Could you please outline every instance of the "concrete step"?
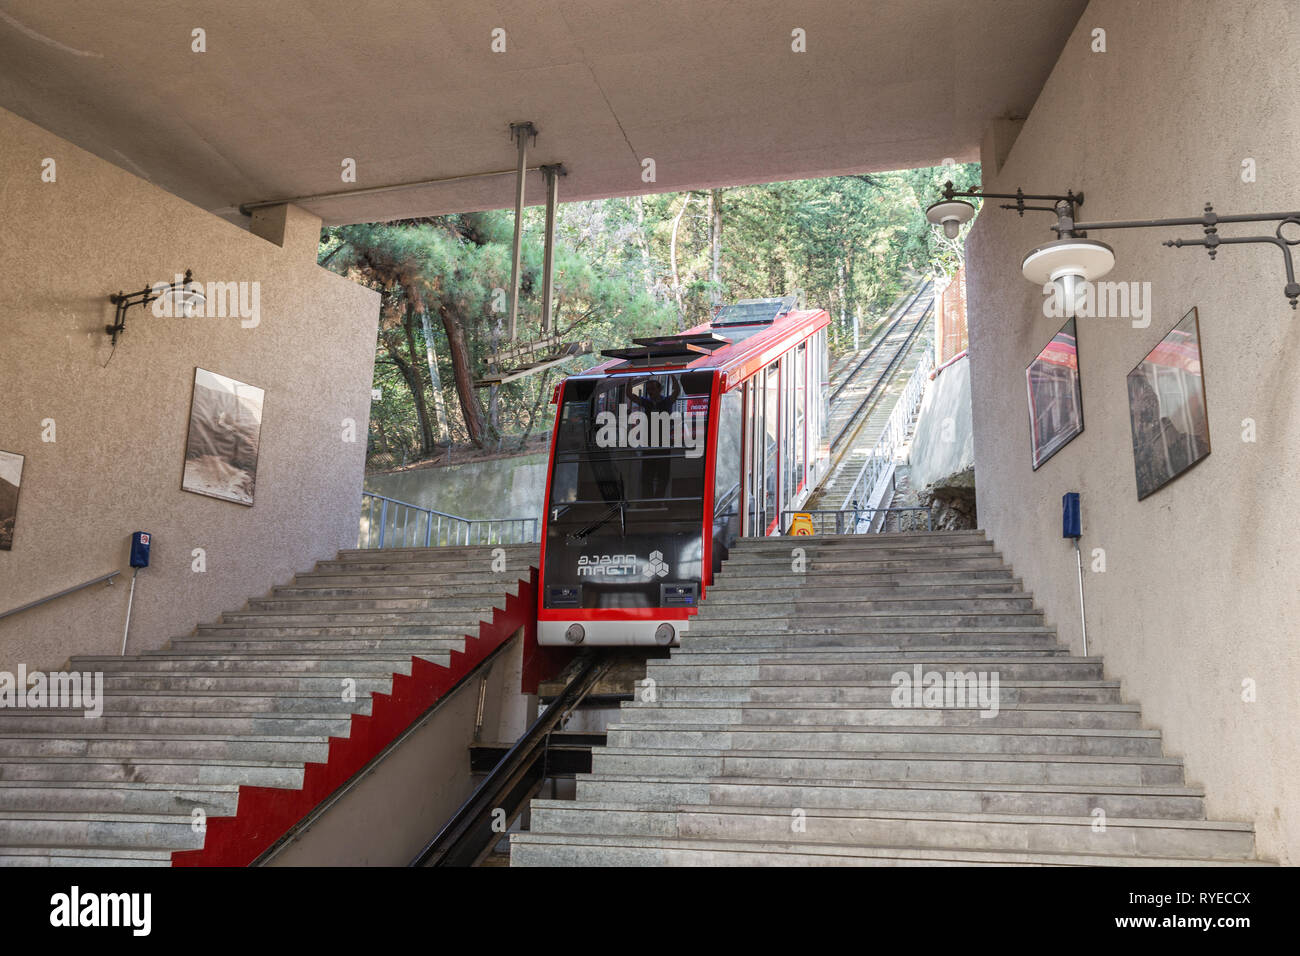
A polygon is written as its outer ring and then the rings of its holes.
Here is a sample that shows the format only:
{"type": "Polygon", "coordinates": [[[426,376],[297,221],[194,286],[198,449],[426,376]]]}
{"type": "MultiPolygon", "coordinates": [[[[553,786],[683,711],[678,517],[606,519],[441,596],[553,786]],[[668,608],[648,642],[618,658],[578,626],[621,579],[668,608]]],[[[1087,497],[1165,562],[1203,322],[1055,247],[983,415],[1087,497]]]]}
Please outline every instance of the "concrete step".
{"type": "MultiPolygon", "coordinates": [[[[821,594],[815,597],[806,597],[797,593],[784,600],[772,595],[770,609],[777,611],[776,618],[797,623],[807,618],[854,617],[890,611],[904,613],[980,614],[1022,612],[1042,615],[1034,609],[1032,596],[1017,594],[981,594],[962,596],[924,595],[894,596],[867,596],[846,588],[839,594],[821,594]]],[[[767,617],[754,602],[715,602],[712,590],[700,607],[696,619],[702,621],[740,617],[750,619],[767,617]]]]}
{"type": "Polygon", "coordinates": [[[776,682],[825,681],[891,681],[899,672],[910,673],[915,663],[922,663],[924,671],[1000,673],[1000,680],[1098,680],[1103,677],[1100,660],[1076,658],[1058,655],[1033,658],[1021,655],[996,658],[978,654],[962,660],[955,654],[912,655],[902,652],[883,654],[873,660],[860,653],[851,659],[834,659],[829,655],[804,654],[784,661],[762,652],[753,654],[737,653],[731,661],[722,654],[683,656],[666,661],[651,661],[647,667],[647,676],[655,680],[672,682],[730,680],[758,680],[776,682]]]}
{"type": "Polygon", "coordinates": [[[880,586],[899,587],[920,587],[949,583],[977,583],[1020,584],[1011,569],[1005,566],[988,569],[940,569],[916,571],[848,567],[832,570],[820,570],[810,576],[808,571],[797,572],[783,564],[755,569],[742,574],[719,574],[707,591],[711,596],[715,589],[722,591],[765,591],[776,588],[827,588],[880,586]]]}
{"type": "Polygon", "coordinates": [[[1034,814],[1091,818],[1094,810],[1100,809],[1109,817],[1140,817],[1196,820],[1204,818],[1204,794],[1197,789],[1176,786],[1142,787],[1029,784],[987,784],[953,781],[914,781],[680,777],[597,774],[577,776],[577,799],[647,806],[695,805],[777,807],[789,812],[790,807],[872,810],[918,810],[971,813],[1034,814]]]}
{"type": "Polygon", "coordinates": [[[663,748],[607,746],[593,750],[593,774],[732,777],[780,779],[807,778],[861,781],[954,781],[997,784],[1053,784],[1123,786],[1183,786],[1184,780],[1181,761],[1163,756],[1117,755],[1093,756],[1066,754],[989,754],[901,752],[839,752],[791,753],[787,751],[738,751],[700,747],[663,748]]]}
{"type": "Polygon", "coordinates": [[[105,674],[104,687],[106,695],[140,693],[193,694],[328,695],[341,697],[345,679],[354,681],[359,703],[371,694],[391,692],[393,673],[376,667],[346,675],[331,674],[327,675],[269,671],[252,673],[212,672],[203,673],[125,671],[105,674]]]}
{"type": "Polygon", "coordinates": [[[531,833],[511,834],[511,866],[596,866],[609,867],[652,866],[661,867],[684,866],[963,866],[1173,866],[1265,865],[1254,861],[1197,860],[1177,857],[1147,857],[962,850],[955,849],[842,847],[827,844],[801,845],[791,842],[766,843],[574,834],[559,835],[531,833]]]}
{"type": "Polygon", "coordinates": [[[220,623],[249,627],[327,627],[334,625],[379,629],[389,625],[410,626],[424,625],[464,627],[465,623],[491,619],[492,606],[478,608],[446,611],[417,610],[403,611],[323,610],[317,612],[260,610],[228,612],[222,614],[220,623]]]}
{"type": "Polygon", "coordinates": [[[0,867],[171,867],[171,850],[153,850],[141,848],[60,846],[12,847],[0,846],[0,867]]]}
{"type": "Polygon", "coordinates": [[[922,571],[950,573],[957,570],[1007,570],[1002,558],[994,552],[980,550],[970,554],[958,554],[900,551],[859,556],[835,555],[823,557],[803,557],[796,562],[797,555],[783,561],[772,561],[761,556],[739,556],[735,554],[723,562],[720,574],[728,578],[786,575],[793,573],[816,574],[829,571],[922,571]]]}
{"type": "Polygon", "coordinates": [[[707,600],[702,603],[701,610],[707,607],[740,607],[764,602],[777,605],[795,601],[811,604],[826,601],[898,599],[931,599],[938,600],[992,596],[1006,596],[1032,599],[1032,595],[1022,591],[1018,582],[1013,580],[965,581],[955,578],[942,579],[937,583],[905,584],[897,582],[881,584],[858,584],[847,579],[842,586],[798,585],[776,587],[769,583],[742,579],[745,584],[753,583],[754,587],[738,587],[739,582],[720,579],[707,590],[707,600]]]}
{"type": "Polygon", "coordinates": [[[86,811],[43,811],[0,811],[0,846],[40,846],[55,842],[61,842],[83,848],[105,847],[165,850],[202,848],[205,834],[192,826],[193,819],[189,814],[101,813],[86,811]]]}
{"type": "Polygon", "coordinates": [[[426,554],[403,555],[387,549],[343,560],[322,561],[312,570],[324,572],[336,572],[340,570],[372,573],[378,571],[418,571],[444,573],[461,573],[478,575],[484,579],[527,578],[529,568],[537,563],[537,557],[511,559],[507,556],[503,567],[489,555],[469,559],[426,554]]]}
{"type": "Polygon", "coordinates": [[[161,649],[129,657],[92,655],[73,658],[68,668],[103,674],[103,713],[94,721],[73,709],[0,710],[0,865],[169,865],[172,851],[203,847],[204,834],[193,829],[195,809],[210,817],[236,814],[241,786],[300,788],[307,764],[327,760],[332,740],[348,737],[354,715],[371,713],[373,693],[391,693],[394,675],[410,673],[417,657],[444,665],[517,589],[537,555],[537,546],[507,549],[507,573],[492,569],[497,549],[348,552],[212,623],[206,623],[161,649]]]}
{"type": "Polygon", "coordinates": [[[418,565],[400,565],[377,569],[367,565],[334,562],[327,566],[318,565],[314,570],[296,575],[290,586],[347,586],[352,584],[389,586],[468,587],[478,590],[494,586],[500,588],[502,592],[517,593],[520,580],[528,580],[532,571],[525,567],[508,569],[502,572],[478,569],[472,570],[446,570],[418,565]]]}
{"type": "Polygon", "coordinates": [[[762,631],[764,622],[784,622],[786,628],[806,633],[832,633],[838,630],[859,630],[865,628],[915,628],[920,627],[962,629],[1026,626],[1043,627],[1043,613],[1035,610],[975,612],[956,610],[951,611],[928,608],[906,611],[885,611],[862,610],[855,613],[850,607],[838,614],[807,614],[792,612],[763,615],[756,609],[747,609],[745,617],[734,615],[699,618],[692,622],[691,629],[706,628],[711,633],[762,631]]]}
{"type": "Polygon", "coordinates": [[[251,714],[262,715],[302,713],[311,714],[350,715],[355,713],[370,714],[372,691],[388,691],[388,682],[373,681],[373,686],[364,693],[359,692],[355,701],[343,698],[341,691],[341,681],[333,681],[329,694],[299,694],[286,689],[271,693],[231,690],[218,694],[198,689],[176,693],[164,690],[133,688],[129,693],[113,692],[104,694],[103,709],[104,714],[167,713],[176,715],[202,713],[228,715],[251,714]]]}
{"type": "Polygon", "coordinates": [[[952,631],[941,629],[898,629],[863,631],[859,629],[836,629],[771,632],[767,623],[757,632],[714,633],[706,624],[692,624],[691,629],[681,637],[683,652],[691,654],[732,649],[757,652],[767,650],[803,650],[839,648],[896,648],[943,647],[954,650],[963,649],[988,650],[1062,648],[1057,642],[1055,633],[1045,628],[998,628],[952,631]]]}
{"type": "Polygon", "coordinates": [[[337,561],[363,561],[379,556],[400,560],[421,560],[451,563],[483,560],[492,561],[499,553],[503,553],[507,561],[536,559],[541,551],[538,543],[524,544],[494,544],[424,547],[345,549],[338,552],[337,561]]]}
{"type": "Polygon", "coordinates": [[[865,535],[842,535],[820,534],[809,537],[778,536],[741,539],[733,549],[733,553],[778,554],[787,550],[792,544],[819,551],[849,551],[902,548],[931,548],[939,546],[993,546],[982,530],[954,530],[927,532],[893,532],[865,535]]]}
{"type": "Polygon", "coordinates": [[[233,612],[239,614],[256,612],[279,615],[318,614],[348,612],[412,612],[435,613],[445,618],[462,611],[461,616],[475,617],[491,607],[504,607],[506,596],[498,592],[494,595],[471,594],[450,596],[433,599],[421,597],[412,598],[408,597],[391,598],[311,595],[301,598],[278,596],[248,601],[245,612],[233,612]]]}
{"type": "Polygon", "coordinates": [[[218,655],[283,653],[297,655],[313,655],[343,653],[352,654],[381,650],[385,655],[400,653],[419,657],[464,650],[465,637],[419,638],[394,637],[385,639],[373,638],[326,637],[318,639],[290,637],[243,640],[238,639],[210,640],[196,637],[172,639],[171,646],[157,652],[163,654],[183,654],[206,653],[218,655]]]}
{"type": "MultiPolygon", "coordinates": [[[[909,726],[869,727],[830,723],[813,729],[796,725],[760,725],[737,724],[724,727],[678,723],[619,723],[607,726],[607,740],[611,747],[669,749],[723,749],[733,751],[795,751],[808,754],[830,751],[854,753],[911,752],[979,754],[1119,756],[1161,756],[1160,732],[1140,729],[1088,729],[1082,728],[958,726],[942,727],[909,726]]],[[[0,753],[6,740],[0,736],[0,753]]]]}
{"type": "Polygon", "coordinates": [[[424,638],[455,638],[478,633],[478,620],[488,620],[492,615],[485,615],[479,619],[466,618],[448,623],[434,624],[386,625],[382,624],[320,625],[315,626],[300,624],[269,626],[260,626],[241,623],[220,623],[199,625],[190,637],[212,639],[234,638],[255,639],[286,638],[342,638],[351,637],[376,639],[389,637],[424,638]]]}
{"type": "Polygon", "coordinates": [[[901,726],[960,727],[1032,727],[1098,729],[1140,729],[1140,707],[1130,704],[1028,704],[1014,707],[1002,701],[999,687],[996,697],[997,713],[979,707],[974,689],[956,706],[914,707],[902,706],[861,707],[841,702],[805,703],[748,703],[740,705],[722,702],[635,701],[624,703],[618,720],[626,726],[641,722],[768,726],[823,726],[846,725],[869,727],[901,726]]]}
{"type": "Polygon", "coordinates": [[[117,758],[129,761],[140,757],[272,761],[321,762],[328,757],[328,736],[245,734],[226,737],[218,734],[83,733],[73,739],[58,733],[9,733],[0,728],[0,757],[38,758],[81,757],[117,758]]]}
{"type": "Polygon", "coordinates": [[[512,838],[512,865],[1216,865],[1255,862],[1252,826],[1204,820],[1204,794],[1185,786],[1182,761],[1163,755],[1159,731],[1144,727],[1139,705],[1123,701],[1119,681],[1105,681],[1101,659],[1071,656],[982,532],[749,540],[738,543],[671,657],[646,665],[656,696],[624,703],[607,728],[607,745],[593,750],[591,775],[578,775],[576,801],[533,801],[530,832],[512,838]],[[939,672],[945,695],[925,699],[932,672],[939,672]],[[918,693],[898,702],[899,685],[914,683],[918,693]],[[997,677],[996,712],[988,696],[997,677]]]}
{"type": "MultiPolygon", "coordinates": [[[[663,703],[715,702],[737,704],[798,703],[833,703],[845,706],[892,706],[892,697],[898,685],[892,681],[807,681],[803,682],[739,681],[704,683],[681,683],[661,681],[655,684],[655,695],[663,703]]],[[[1063,706],[1074,704],[1122,704],[1120,681],[999,681],[999,699],[1001,708],[1010,708],[1029,704],[1063,706]]]]}
{"type": "MultiPolygon", "coordinates": [[[[297,657],[285,654],[251,655],[222,655],[202,656],[175,654],[158,654],[140,657],[113,658],[73,658],[73,668],[84,671],[100,671],[109,674],[174,672],[192,674],[243,674],[275,673],[334,674],[343,677],[376,676],[397,673],[410,673],[412,656],[362,656],[356,653],[297,657]]],[[[449,662],[449,654],[439,652],[424,658],[445,665],[449,662]]]]}
{"type": "Polygon", "coordinates": [[[408,585],[391,584],[391,576],[385,575],[382,583],[342,585],[334,581],[297,580],[291,585],[279,586],[272,589],[272,599],[308,599],[329,598],[352,599],[414,599],[436,602],[446,599],[459,599],[473,597],[485,599],[488,604],[495,604],[504,592],[515,593],[515,588],[499,587],[494,591],[489,591],[487,584],[474,583],[431,585],[412,584],[408,585]]]}
{"type": "Polygon", "coordinates": [[[9,735],[25,732],[46,733],[64,732],[70,736],[92,729],[97,733],[162,735],[169,734],[236,735],[268,735],[347,736],[351,726],[351,714],[267,714],[177,713],[158,712],[123,714],[105,713],[93,720],[86,718],[81,711],[48,710],[0,710],[0,734],[9,735]]]}
{"type": "Polygon", "coordinates": [[[59,783],[109,783],[133,786],[137,783],[198,786],[219,785],[241,785],[298,788],[302,786],[304,769],[302,760],[219,759],[169,756],[147,757],[133,756],[128,760],[113,756],[24,755],[20,756],[0,756],[0,784],[6,787],[14,781],[59,783]]]}
{"type": "Polygon", "coordinates": [[[0,811],[72,811],[121,812],[153,814],[191,814],[194,808],[202,808],[207,816],[232,816],[237,809],[238,789],[237,785],[212,785],[194,786],[133,782],[128,786],[115,785],[110,782],[90,782],[6,781],[0,788],[0,811]]]}
{"type": "Polygon", "coordinates": [[[732,549],[722,565],[728,575],[745,573],[750,569],[756,570],[771,566],[791,566],[798,560],[810,571],[820,568],[857,564],[872,566],[885,562],[898,561],[910,562],[920,569],[931,569],[948,561],[987,560],[1001,561],[1000,556],[988,542],[974,542],[956,545],[849,547],[831,549],[805,546],[788,537],[786,548],[768,552],[759,552],[743,549],[732,549]]]}
{"type": "Polygon", "coordinates": [[[579,801],[533,800],[530,825],[533,833],[623,835],[769,842],[826,843],[842,846],[954,848],[988,851],[1019,851],[1035,853],[1145,856],[1242,861],[1254,853],[1253,829],[1248,824],[1192,820],[1105,818],[984,813],[970,814],[931,811],[819,808],[799,813],[762,807],[728,806],[688,806],[665,808],[579,801]]]}

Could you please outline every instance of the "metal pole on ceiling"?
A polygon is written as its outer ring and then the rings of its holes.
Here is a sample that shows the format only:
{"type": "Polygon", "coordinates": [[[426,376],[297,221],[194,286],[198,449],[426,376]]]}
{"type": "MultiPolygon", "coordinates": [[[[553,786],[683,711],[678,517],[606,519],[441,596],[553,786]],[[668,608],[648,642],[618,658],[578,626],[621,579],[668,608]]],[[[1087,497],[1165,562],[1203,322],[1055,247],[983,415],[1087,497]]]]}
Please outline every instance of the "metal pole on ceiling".
{"type": "Polygon", "coordinates": [[[558,178],[565,173],[561,164],[542,166],[546,189],[546,226],[544,255],[541,324],[542,337],[550,332],[552,322],[553,292],[554,248],[558,195],[558,178]]]}
{"type": "Polygon", "coordinates": [[[508,341],[512,342],[516,339],[520,272],[522,231],[522,220],[525,197],[525,185],[527,165],[527,150],[530,139],[535,139],[538,132],[531,122],[510,124],[511,134],[517,145],[517,169],[514,228],[512,252],[512,274],[508,313],[508,341]]]}

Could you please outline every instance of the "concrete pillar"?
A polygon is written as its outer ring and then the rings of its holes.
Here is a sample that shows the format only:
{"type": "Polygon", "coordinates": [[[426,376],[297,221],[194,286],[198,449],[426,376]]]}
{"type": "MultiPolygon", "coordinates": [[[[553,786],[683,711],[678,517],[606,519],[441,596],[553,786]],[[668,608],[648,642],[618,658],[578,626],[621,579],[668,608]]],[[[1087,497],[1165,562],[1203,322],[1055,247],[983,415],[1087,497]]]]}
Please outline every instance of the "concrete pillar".
{"type": "Polygon", "coordinates": [[[981,145],[980,154],[982,182],[985,186],[998,175],[1024,124],[1024,119],[1002,119],[993,120],[986,130],[981,145]]]}
{"type": "Polygon", "coordinates": [[[296,256],[301,255],[316,261],[322,219],[297,206],[289,203],[255,209],[252,213],[249,232],[286,249],[296,256]]]}

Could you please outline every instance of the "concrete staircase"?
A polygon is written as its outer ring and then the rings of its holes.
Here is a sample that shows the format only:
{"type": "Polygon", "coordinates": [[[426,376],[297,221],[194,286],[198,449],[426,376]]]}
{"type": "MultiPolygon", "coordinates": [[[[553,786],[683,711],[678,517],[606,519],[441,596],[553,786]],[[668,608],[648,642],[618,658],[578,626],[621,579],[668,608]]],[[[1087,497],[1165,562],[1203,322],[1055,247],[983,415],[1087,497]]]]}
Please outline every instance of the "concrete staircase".
{"type": "Polygon", "coordinates": [[[1122,700],[1119,681],[1105,679],[1100,658],[1070,656],[982,531],[835,537],[746,539],[734,549],[683,642],[669,659],[648,662],[656,699],[626,704],[571,801],[533,800],[530,832],[513,835],[512,865],[1131,865],[1253,863],[1254,831],[1248,823],[1206,821],[1202,791],[1185,784],[1181,761],[1163,754],[1159,731],[1143,725],[1139,705],[1122,700]],[[944,706],[895,706],[896,675],[923,672],[998,674],[997,716],[981,716],[981,703],[956,697],[944,706]],[[806,549],[806,572],[791,568],[794,547],[806,549]]]}
{"type": "Polygon", "coordinates": [[[443,666],[516,587],[537,559],[537,545],[505,546],[505,570],[493,570],[493,547],[345,551],[258,600],[155,651],[128,657],[74,657],[67,669],[104,672],[104,715],[89,721],[80,711],[0,709],[0,865],[170,865],[172,851],[203,847],[204,831],[193,826],[196,808],[206,818],[230,816],[236,812],[240,785],[295,788],[303,786],[304,764],[326,760],[330,737],[347,737],[353,714],[369,714],[374,693],[389,693],[395,674],[409,674],[417,657],[443,666]],[[343,695],[347,680],[355,681],[355,700],[343,695]]]}

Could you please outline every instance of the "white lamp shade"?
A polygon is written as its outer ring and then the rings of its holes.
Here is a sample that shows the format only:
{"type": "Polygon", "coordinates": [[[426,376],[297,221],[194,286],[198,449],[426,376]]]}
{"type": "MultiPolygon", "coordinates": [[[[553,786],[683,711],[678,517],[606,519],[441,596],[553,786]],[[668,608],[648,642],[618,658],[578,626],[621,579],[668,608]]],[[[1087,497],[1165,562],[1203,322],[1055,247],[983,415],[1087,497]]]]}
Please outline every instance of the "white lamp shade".
{"type": "Polygon", "coordinates": [[[1022,272],[1026,279],[1040,286],[1067,276],[1074,276],[1090,281],[1104,276],[1113,268],[1115,261],[1113,249],[1105,243],[1089,239],[1065,238],[1047,243],[1031,251],[1022,262],[1022,272]]]}
{"type": "Polygon", "coordinates": [[[959,200],[942,200],[930,205],[926,210],[926,218],[932,225],[943,225],[950,222],[962,224],[973,218],[975,210],[972,204],[959,200]]]}
{"type": "Polygon", "coordinates": [[[168,287],[164,295],[169,301],[174,314],[189,316],[193,314],[205,303],[206,299],[199,282],[191,281],[178,283],[168,287]]]}

